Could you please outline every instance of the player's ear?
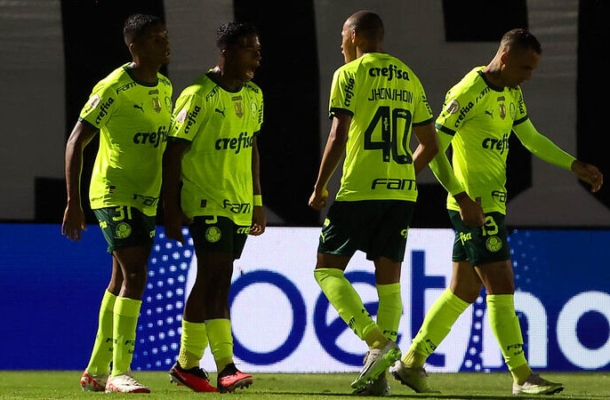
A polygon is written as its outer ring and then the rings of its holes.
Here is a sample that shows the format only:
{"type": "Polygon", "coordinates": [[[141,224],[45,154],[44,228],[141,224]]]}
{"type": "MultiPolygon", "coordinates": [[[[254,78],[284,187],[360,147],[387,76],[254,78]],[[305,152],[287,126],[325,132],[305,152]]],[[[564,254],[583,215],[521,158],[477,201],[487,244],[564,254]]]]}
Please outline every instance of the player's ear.
{"type": "Polygon", "coordinates": [[[359,36],[354,28],[350,32],[350,38],[351,42],[355,44],[359,37],[359,36]]]}
{"type": "Polygon", "coordinates": [[[501,59],[502,64],[506,64],[509,56],[509,52],[507,51],[503,51],[501,55],[500,61],[501,59]]]}
{"type": "Polygon", "coordinates": [[[137,54],[138,48],[137,44],[135,42],[131,42],[128,46],[128,48],[132,56],[135,56],[137,54]]]}

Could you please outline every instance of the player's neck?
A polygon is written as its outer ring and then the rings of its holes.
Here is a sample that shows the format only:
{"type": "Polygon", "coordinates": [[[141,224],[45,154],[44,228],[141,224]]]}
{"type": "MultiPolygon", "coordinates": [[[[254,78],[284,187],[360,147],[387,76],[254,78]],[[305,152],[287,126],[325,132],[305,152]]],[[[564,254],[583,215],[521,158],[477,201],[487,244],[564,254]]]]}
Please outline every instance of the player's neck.
{"type": "Polygon", "coordinates": [[[243,80],[239,77],[234,77],[224,69],[218,66],[214,67],[211,72],[214,81],[222,87],[230,91],[234,91],[239,89],[243,84],[243,80]]]}
{"type": "Polygon", "coordinates": [[[502,88],[506,86],[502,77],[502,65],[494,59],[483,69],[483,74],[485,75],[485,79],[490,83],[498,88],[502,88]]]}
{"type": "Polygon", "coordinates": [[[159,66],[153,66],[142,64],[143,63],[132,62],[129,66],[132,72],[131,72],[134,78],[141,82],[154,83],[157,81],[157,74],[159,70],[159,66]]]}
{"type": "Polygon", "coordinates": [[[373,46],[368,46],[360,48],[358,47],[356,48],[356,52],[357,58],[359,58],[364,55],[366,54],[373,53],[384,53],[383,49],[380,45],[377,45],[373,46]]]}

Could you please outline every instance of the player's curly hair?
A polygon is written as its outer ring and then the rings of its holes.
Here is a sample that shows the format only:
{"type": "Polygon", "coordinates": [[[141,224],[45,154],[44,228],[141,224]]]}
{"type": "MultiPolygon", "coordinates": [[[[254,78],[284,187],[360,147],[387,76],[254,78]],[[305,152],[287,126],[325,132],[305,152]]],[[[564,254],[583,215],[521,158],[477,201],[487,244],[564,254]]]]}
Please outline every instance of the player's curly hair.
{"type": "Polygon", "coordinates": [[[229,22],[221,25],[217,30],[216,41],[216,45],[219,50],[222,50],[236,45],[239,43],[239,39],[245,36],[254,35],[258,35],[257,28],[253,24],[244,22],[229,22]]]}
{"type": "Polygon", "coordinates": [[[158,17],[151,15],[138,13],[130,16],[126,19],[123,30],[123,34],[124,40],[127,45],[134,42],[137,42],[148,29],[163,23],[158,17]]]}

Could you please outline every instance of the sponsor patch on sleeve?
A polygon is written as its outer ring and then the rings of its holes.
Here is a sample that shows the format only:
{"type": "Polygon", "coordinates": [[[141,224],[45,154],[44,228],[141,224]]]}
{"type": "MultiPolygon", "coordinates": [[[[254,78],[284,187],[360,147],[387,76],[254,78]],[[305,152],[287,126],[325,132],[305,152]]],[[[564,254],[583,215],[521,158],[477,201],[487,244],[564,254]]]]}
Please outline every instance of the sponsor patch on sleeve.
{"type": "Polygon", "coordinates": [[[99,95],[97,94],[94,94],[89,100],[87,106],[92,109],[94,108],[99,104],[101,100],[99,95]]]}
{"type": "Polygon", "coordinates": [[[446,110],[449,114],[454,114],[458,112],[460,108],[460,104],[459,103],[456,99],[452,99],[447,105],[446,110]]]}
{"type": "Polygon", "coordinates": [[[176,118],[177,122],[182,123],[185,121],[188,115],[188,113],[187,109],[183,109],[177,114],[176,118]]]}

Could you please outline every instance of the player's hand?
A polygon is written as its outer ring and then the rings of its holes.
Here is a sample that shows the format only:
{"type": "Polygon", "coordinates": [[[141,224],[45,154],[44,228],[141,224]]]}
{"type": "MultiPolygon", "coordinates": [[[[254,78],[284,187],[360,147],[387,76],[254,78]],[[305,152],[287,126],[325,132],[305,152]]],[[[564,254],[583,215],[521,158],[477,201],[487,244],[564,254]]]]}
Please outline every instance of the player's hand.
{"type": "Polygon", "coordinates": [[[602,188],[603,182],[603,175],[601,172],[596,166],[576,160],[571,164],[571,169],[579,179],[585,181],[591,185],[591,192],[596,192],[602,188]]]}
{"type": "Polygon", "coordinates": [[[253,219],[249,234],[254,236],[258,236],[264,233],[266,228],[266,217],[263,206],[254,206],[253,211],[253,219]]]}
{"type": "Polygon", "coordinates": [[[166,237],[170,239],[173,239],[179,242],[183,245],[185,245],[185,241],[184,237],[182,233],[182,226],[186,224],[192,224],[193,220],[187,216],[181,209],[164,209],[164,214],[163,219],[166,237]]]}
{"type": "Polygon", "coordinates": [[[308,202],[308,206],[318,211],[322,210],[326,205],[329,194],[327,189],[323,188],[322,190],[318,191],[314,190],[308,202]]]}
{"type": "Polygon", "coordinates": [[[481,206],[481,200],[478,196],[474,202],[469,196],[462,198],[458,204],[460,208],[460,215],[462,220],[466,226],[473,227],[479,227],[484,225],[485,221],[485,216],[483,210],[481,206]]]}
{"type": "Polygon", "coordinates": [[[84,213],[82,207],[70,206],[69,203],[65,210],[62,225],[62,234],[67,237],[71,240],[76,241],[80,241],[82,236],[82,232],[87,230],[84,213]]]}

